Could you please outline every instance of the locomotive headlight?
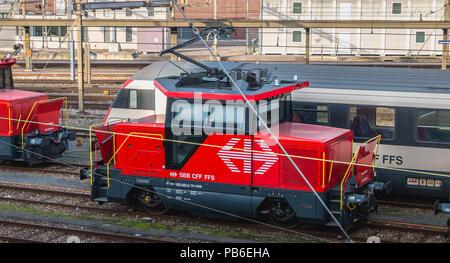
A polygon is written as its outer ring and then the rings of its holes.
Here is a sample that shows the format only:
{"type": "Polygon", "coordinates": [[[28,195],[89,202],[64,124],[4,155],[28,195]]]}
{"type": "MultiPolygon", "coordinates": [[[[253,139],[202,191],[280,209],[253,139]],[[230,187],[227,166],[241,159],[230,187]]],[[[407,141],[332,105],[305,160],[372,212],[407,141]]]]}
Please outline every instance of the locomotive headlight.
{"type": "Polygon", "coordinates": [[[37,146],[42,145],[43,140],[41,139],[43,138],[33,138],[29,140],[30,145],[37,146]]]}
{"type": "Polygon", "coordinates": [[[365,202],[366,200],[366,196],[362,194],[351,194],[353,195],[349,195],[347,200],[348,200],[349,203],[354,204],[361,204],[365,202]]]}

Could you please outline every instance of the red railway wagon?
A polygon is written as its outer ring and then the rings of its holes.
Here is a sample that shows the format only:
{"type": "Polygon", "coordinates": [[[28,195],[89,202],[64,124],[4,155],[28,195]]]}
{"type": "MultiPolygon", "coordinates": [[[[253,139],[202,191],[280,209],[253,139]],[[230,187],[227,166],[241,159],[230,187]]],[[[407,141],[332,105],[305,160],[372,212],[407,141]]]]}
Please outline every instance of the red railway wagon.
{"type": "MultiPolygon", "coordinates": [[[[285,226],[293,226],[300,222],[334,225],[334,220],[273,138],[265,131],[239,92],[234,89],[230,81],[220,73],[213,77],[209,74],[196,72],[155,79],[155,87],[167,97],[166,114],[150,116],[126,122],[110,123],[93,129],[97,136],[102,159],[92,164],[92,170],[81,170],[81,179],[91,177],[91,197],[98,202],[140,203],[150,213],[165,213],[169,208],[188,210],[195,214],[211,216],[230,214],[245,217],[268,217],[276,223],[285,226]]],[[[353,132],[345,129],[289,122],[291,92],[308,86],[308,82],[278,80],[270,70],[264,69],[243,70],[238,68],[231,71],[241,89],[257,110],[318,195],[344,227],[350,227],[366,217],[371,209],[376,209],[376,201],[373,196],[373,190],[385,187],[373,182],[374,174],[372,168],[378,137],[362,145],[353,157],[352,150],[353,132]],[[353,165],[360,162],[370,165],[353,169],[353,165]]]]}
{"type": "Polygon", "coordinates": [[[67,117],[62,116],[62,107],[66,101],[65,98],[53,99],[49,99],[46,94],[28,91],[18,90],[14,89],[11,67],[15,64],[16,60],[11,58],[9,59],[0,59],[0,161],[7,160],[24,161],[31,164],[48,161],[48,158],[55,158],[60,156],[68,149],[67,138],[74,139],[72,133],[68,133],[66,128],[61,127],[60,120],[67,119],[67,117]]]}

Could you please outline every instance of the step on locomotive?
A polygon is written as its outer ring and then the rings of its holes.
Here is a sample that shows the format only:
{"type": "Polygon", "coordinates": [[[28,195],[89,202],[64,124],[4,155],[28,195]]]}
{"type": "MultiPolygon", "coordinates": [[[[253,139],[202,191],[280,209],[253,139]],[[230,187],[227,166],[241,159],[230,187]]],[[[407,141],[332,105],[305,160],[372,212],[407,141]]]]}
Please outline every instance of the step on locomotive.
{"type": "Polygon", "coordinates": [[[15,58],[0,59],[0,163],[6,160],[17,161],[21,161],[31,164],[42,163],[61,156],[68,148],[68,140],[75,140],[75,133],[70,132],[59,122],[64,119],[67,127],[67,102],[66,98],[49,99],[47,94],[21,90],[15,90],[13,80],[11,67],[17,62],[15,58]],[[63,115],[62,106],[66,105],[65,115],[63,115]]]}
{"type": "MultiPolygon", "coordinates": [[[[163,214],[170,209],[187,210],[196,215],[222,217],[268,218],[276,224],[286,227],[294,227],[300,222],[329,225],[336,225],[331,217],[272,137],[262,127],[261,123],[232,84],[230,80],[220,69],[203,66],[204,70],[155,79],[154,84],[157,90],[167,97],[164,114],[156,114],[138,119],[107,122],[91,128],[97,138],[97,142],[93,148],[91,169],[80,170],[80,179],[90,178],[91,184],[91,198],[99,203],[114,202],[132,205],[138,204],[151,213],[163,214]],[[97,147],[100,151],[100,160],[96,158],[97,147]]],[[[376,175],[373,168],[375,152],[381,137],[376,137],[363,144],[352,154],[353,132],[347,129],[291,122],[291,92],[308,86],[308,82],[298,82],[294,76],[289,80],[277,78],[275,69],[260,68],[250,69],[235,68],[230,71],[232,77],[248,99],[254,106],[328,208],[345,228],[349,228],[366,219],[369,213],[377,209],[377,202],[374,196],[376,190],[386,190],[388,184],[373,181],[376,175]]]]}

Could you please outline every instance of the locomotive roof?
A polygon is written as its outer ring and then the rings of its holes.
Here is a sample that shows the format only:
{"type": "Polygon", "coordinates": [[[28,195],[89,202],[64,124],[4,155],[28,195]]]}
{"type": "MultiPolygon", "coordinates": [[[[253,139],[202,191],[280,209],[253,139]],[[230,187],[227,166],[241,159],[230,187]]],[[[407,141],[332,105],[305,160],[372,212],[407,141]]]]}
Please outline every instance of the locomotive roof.
{"type": "MultiPolygon", "coordinates": [[[[196,93],[201,93],[201,99],[226,100],[244,100],[241,94],[235,89],[231,83],[222,81],[213,81],[205,80],[202,78],[193,80],[189,79],[186,81],[179,77],[168,77],[164,78],[157,78],[154,82],[155,86],[168,97],[185,98],[194,98],[196,93]]],[[[256,101],[265,99],[292,92],[293,91],[308,86],[308,82],[281,82],[277,80],[270,80],[266,82],[262,82],[255,84],[250,83],[242,79],[237,79],[235,82],[248,100],[256,101]]]]}
{"type": "Polygon", "coordinates": [[[47,96],[46,95],[46,94],[28,91],[18,90],[4,89],[0,89],[0,101],[3,102],[12,102],[38,98],[47,96]]]}
{"type": "MultiPolygon", "coordinates": [[[[139,71],[130,78],[133,80],[153,80],[157,78],[172,76],[177,76],[185,72],[195,71],[201,68],[189,62],[183,61],[162,61],[160,62],[155,62],[145,67],[139,71]]],[[[223,64],[227,70],[237,67],[243,63],[228,62],[223,64]]],[[[210,67],[218,67],[217,62],[201,62],[210,67]]]]}
{"type": "Polygon", "coordinates": [[[10,67],[14,64],[16,63],[16,59],[14,58],[6,58],[4,59],[0,58],[0,68],[3,68],[10,67]]]}
{"type": "MultiPolygon", "coordinates": [[[[309,88],[349,89],[391,91],[421,92],[434,93],[450,93],[450,74],[446,71],[435,69],[399,68],[390,68],[355,66],[327,65],[312,64],[308,65],[295,63],[277,63],[276,65],[272,63],[246,63],[222,62],[227,69],[238,68],[244,69],[276,67],[276,71],[277,75],[280,80],[292,80],[293,75],[298,75],[299,81],[309,81],[309,88]]],[[[183,70],[190,71],[198,70],[199,67],[188,62],[179,61],[181,62],[157,62],[150,65],[135,74],[131,79],[138,80],[154,80],[155,78],[179,75],[183,70]]],[[[203,62],[209,66],[214,66],[215,62],[203,62]]]]}

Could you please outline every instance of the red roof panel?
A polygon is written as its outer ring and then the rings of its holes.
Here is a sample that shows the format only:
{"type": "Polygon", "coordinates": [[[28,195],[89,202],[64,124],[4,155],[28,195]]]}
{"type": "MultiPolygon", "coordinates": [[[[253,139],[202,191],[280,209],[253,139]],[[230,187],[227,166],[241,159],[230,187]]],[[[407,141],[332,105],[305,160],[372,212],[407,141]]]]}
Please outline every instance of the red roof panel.
{"type": "Polygon", "coordinates": [[[0,90],[0,102],[10,102],[21,101],[30,99],[34,99],[42,97],[47,97],[47,95],[46,94],[28,91],[19,90],[1,89],[0,90]]]}

